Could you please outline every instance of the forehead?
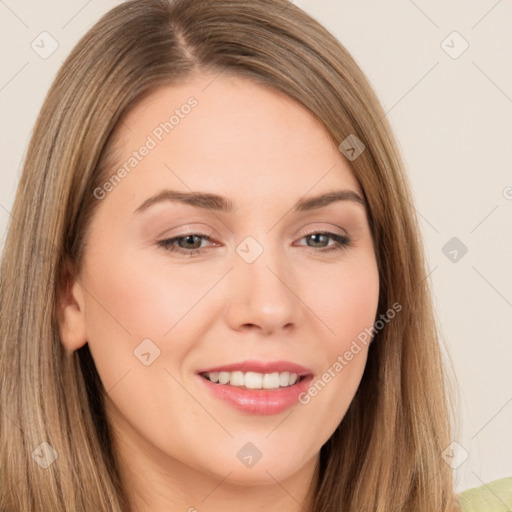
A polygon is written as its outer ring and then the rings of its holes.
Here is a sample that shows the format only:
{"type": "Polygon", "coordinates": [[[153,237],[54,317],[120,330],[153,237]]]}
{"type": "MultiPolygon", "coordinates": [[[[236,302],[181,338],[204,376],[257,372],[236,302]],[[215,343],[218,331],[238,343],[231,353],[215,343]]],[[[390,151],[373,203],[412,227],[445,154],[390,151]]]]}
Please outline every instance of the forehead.
{"type": "Polygon", "coordinates": [[[307,109],[286,95],[248,79],[220,73],[220,75],[198,75],[178,85],[162,87],[141,100],[129,111],[120,124],[113,142],[116,150],[116,158],[111,173],[124,166],[127,172],[122,186],[133,194],[154,192],[157,184],[185,190],[222,190],[223,195],[245,197],[268,196],[270,190],[277,191],[276,199],[291,195],[295,200],[309,192],[316,193],[342,186],[360,191],[359,185],[352,171],[323,126],[307,109]]]}

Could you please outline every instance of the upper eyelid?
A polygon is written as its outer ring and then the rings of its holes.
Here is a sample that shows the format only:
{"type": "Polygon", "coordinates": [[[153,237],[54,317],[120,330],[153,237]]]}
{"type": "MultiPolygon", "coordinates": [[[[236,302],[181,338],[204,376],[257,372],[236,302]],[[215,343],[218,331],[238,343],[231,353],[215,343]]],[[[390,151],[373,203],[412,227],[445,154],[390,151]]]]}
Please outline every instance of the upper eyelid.
{"type": "MultiPolygon", "coordinates": [[[[195,235],[203,238],[207,238],[210,240],[214,240],[215,237],[211,234],[213,233],[208,234],[198,231],[192,231],[181,234],[164,238],[160,241],[166,241],[179,239],[184,238],[195,235]]],[[[314,229],[298,235],[301,238],[315,234],[323,234],[343,236],[349,236],[347,232],[339,233],[328,229],[314,229]]]]}
{"type": "MultiPolygon", "coordinates": [[[[305,231],[300,231],[300,236],[302,237],[317,233],[330,233],[335,234],[341,236],[349,236],[348,230],[339,226],[335,227],[332,223],[326,223],[333,227],[320,228],[322,227],[316,227],[310,228],[305,231]],[[342,232],[337,232],[338,229],[342,232]]],[[[210,233],[206,233],[200,228],[195,229],[189,229],[179,234],[162,238],[162,240],[167,240],[171,239],[180,238],[193,235],[198,235],[210,238],[215,238],[214,234],[215,230],[211,230],[210,233]]]]}

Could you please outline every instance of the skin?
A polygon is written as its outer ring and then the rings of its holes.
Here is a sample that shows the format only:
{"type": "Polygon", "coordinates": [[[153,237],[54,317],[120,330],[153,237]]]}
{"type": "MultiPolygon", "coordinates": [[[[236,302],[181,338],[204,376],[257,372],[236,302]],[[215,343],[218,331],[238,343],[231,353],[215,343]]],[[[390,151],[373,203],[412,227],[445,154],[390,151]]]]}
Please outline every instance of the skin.
{"type": "Polygon", "coordinates": [[[59,319],[61,342],[71,352],[88,343],[106,392],[106,410],[133,511],[298,511],[305,504],[308,485],[316,480],[320,450],[343,418],[357,390],[366,363],[368,346],[362,349],[307,405],[298,403],[279,414],[263,416],[242,412],[208,394],[195,374],[199,369],[250,359],[291,361],[309,367],[318,379],[348,348],[359,333],[374,324],[380,281],[365,207],[353,201],[339,201],[310,212],[292,212],[293,205],[301,198],[344,188],[363,195],[349,165],[320,124],[306,109],[284,95],[245,79],[223,73],[212,82],[213,75],[198,75],[183,84],[158,89],[127,114],[114,139],[120,167],[158,125],[193,95],[199,103],[129,174],[102,199],[91,224],[81,273],[70,265],[68,279],[62,291],[59,319]],[[148,198],[166,188],[185,192],[194,191],[217,193],[234,201],[234,213],[216,212],[170,201],[155,204],[140,214],[133,212],[148,198]],[[193,257],[166,250],[159,241],[192,233],[209,235],[211,240],[181,240],[181,250],[192,252],[203,246],[203,252],[193,257]],[[234,250],[249,235],[263,248],[263,253],[250,265],[234,250]],[[148,337],[161,353],[148,367],[133,355],[135,348],[148,337]],[[249,441],[261,451],[263,457],[249,469],[235,455],[249,441]],[[334,239],[306,236],[326,231],[351,237],[351,245],[329,253],[324,250],[338,244],[334,239]]]}

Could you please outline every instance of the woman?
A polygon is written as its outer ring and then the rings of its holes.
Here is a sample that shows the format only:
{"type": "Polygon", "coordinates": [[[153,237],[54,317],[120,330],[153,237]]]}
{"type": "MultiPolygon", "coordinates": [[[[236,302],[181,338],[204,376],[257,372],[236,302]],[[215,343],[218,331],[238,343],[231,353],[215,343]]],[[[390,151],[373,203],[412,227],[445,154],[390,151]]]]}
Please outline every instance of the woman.
{"type": "Polygon", "coordinates": [[[258,510],[456,511],[460,506],[443,453],[453,440],[450,416],[453,406],[437,339],[419,234],[403,166],[382,108],[361,70],[337,40],[296,6],[280,0],[234,1],[132,0],[110,11],[85,35],[65,61],[48,94],[35,127],[15,201],[2,264],[1,309],[1,510],[62,511],[258,510]]]}

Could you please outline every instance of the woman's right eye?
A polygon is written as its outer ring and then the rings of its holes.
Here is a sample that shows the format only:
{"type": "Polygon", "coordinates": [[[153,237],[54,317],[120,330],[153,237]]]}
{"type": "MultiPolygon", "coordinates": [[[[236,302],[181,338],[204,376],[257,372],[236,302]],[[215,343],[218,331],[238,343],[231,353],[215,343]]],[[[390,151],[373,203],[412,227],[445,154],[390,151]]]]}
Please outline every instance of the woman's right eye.
{"type": "Polygon", "coordinates": [[[192,233],[181,236],[175,237],[158,242],[158,245],[171,252],[177,252],[189,256],[194,256],[200,253],[202,253],[205,248],[201,246],[201,241],[203,240],[211,241],[210,237],[207,235],[196,233],[192,233]],[[199,240],[199,246],[196,245],[199,240]],[[180,243],[184,240],[184,244],[180,243]],[[193,248],[189,246],[193,244],[193,248]]]}

